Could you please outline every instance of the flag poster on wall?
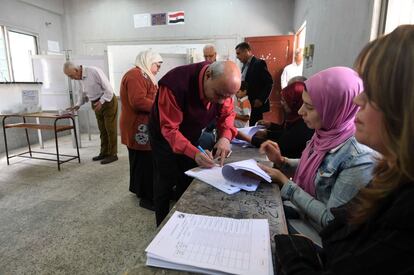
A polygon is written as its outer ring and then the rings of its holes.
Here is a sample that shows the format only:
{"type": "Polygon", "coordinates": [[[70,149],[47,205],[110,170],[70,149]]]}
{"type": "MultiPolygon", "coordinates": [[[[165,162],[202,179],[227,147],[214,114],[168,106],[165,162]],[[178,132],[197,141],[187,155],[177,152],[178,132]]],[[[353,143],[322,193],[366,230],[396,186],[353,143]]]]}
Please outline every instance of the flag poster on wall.
{"type": "Polygon", "coordinates": [[[169,12],[168,15],[168,25],[183,24],[184,24],[184,11],[176,11],[174,12],[169,12]]]}

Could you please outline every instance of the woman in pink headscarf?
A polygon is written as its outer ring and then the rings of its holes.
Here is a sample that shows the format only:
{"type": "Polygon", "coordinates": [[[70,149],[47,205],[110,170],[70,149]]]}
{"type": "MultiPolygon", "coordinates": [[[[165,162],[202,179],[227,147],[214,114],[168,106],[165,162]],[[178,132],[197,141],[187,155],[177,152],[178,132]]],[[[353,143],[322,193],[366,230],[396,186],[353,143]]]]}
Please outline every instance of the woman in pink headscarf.
{"type": "Polygon", "coordinates": [[[318,73],[308,79],[305,83],[306,88],[302,95],[303,104],[298,113],[300,114],[308,127],[316,131],[302,153],[300,160],[288,159],[282,156],[277,143],[269,141],[262,144],[261,151],[266,153],[269,158],[274,164],[274,168],[262,167],[281,188],[282,197],[291,201],[319,229],[324,228],[333,217],[330,209],[341,205],[347,202],[355,196],[360,188],[364,187],[372,179],[372,170],[374,162],[374,151],[367,147],[358,143],[354,137],[355,130],[354,121],[358,108],[353,102],[354,98],[363,91],[363,84],[356,72],[349,68],[343,67],[333,67],[318,73]],[[294,174],[293,180],[287,177],[294,174]]]}

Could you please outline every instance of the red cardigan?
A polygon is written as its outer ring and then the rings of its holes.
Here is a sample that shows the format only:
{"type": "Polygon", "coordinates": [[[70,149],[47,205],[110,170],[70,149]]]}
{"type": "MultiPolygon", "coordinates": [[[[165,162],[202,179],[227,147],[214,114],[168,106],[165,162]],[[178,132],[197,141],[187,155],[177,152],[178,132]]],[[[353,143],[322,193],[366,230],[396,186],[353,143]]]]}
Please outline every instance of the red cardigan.
{"type": "Polygon", "coordinates": [[[121,109],[120,124],[121,138],[121,142],[131,149],[148,151],[151,150],[149,139],[148,124],[150,112],[157,92],[157,88],[146,74],[136,67],[129,70],[122,78],[120,90],[120,95],[122,104],[121,109]]]}

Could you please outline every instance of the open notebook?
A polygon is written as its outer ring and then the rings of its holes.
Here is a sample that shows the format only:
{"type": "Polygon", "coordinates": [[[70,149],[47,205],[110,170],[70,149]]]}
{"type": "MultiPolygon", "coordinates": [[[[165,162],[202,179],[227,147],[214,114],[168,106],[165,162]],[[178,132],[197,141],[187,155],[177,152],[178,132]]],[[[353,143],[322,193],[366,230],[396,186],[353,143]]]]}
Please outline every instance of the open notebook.
{"type": "Polygon", "coordinates": [[[249,160],[240,161],[226,164],[222,167],[205,168],[197,167],[185,172],[186,175],[193,177],[207,183],[228,194],[233,194],[241,190],[251,191],[255,191],[262,180],[269,182],[271,182],[270,176],[258,166],[256,161],[253,159],[247,159],[249,160]],[[258,176],[261,179],[252,178],[245,175],[246,172],[250,172],[258,176]]]}
{"type": "Polygon", "coordinates": [[[273,274],[273,266],[272,262],[268,220],[262,219],[237,219],[189,214],[176,211],[145,250],[147,254],[147,265],[172,269],[209,274],[267,274],[273,274]]]}

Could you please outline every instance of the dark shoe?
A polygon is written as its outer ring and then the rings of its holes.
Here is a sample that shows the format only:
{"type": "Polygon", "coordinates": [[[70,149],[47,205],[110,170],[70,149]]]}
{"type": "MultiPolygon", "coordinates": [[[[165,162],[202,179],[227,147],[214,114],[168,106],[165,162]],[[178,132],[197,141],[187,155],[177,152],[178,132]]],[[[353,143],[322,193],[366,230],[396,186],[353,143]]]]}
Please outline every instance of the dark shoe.
{"type": "Polygon", "coordinates": [[[139,205],[139,206],[148,210],[155,211],[155,207],[153,203],[149,200],[145,199],[141,199],[139,205]]]}
{"type": "Polygon", "coordinates": [[[93,161],[97,161],[105,159],[107,157],[104,155],[100,155],[102,154],[99,155],[92,158],[93,161]]]}
{"type": "Polygon", "coordinates": [[[118,160],[118,159],[117,155],[113,155],[115,156],[108,156],[101,161],[101,164],[107,164],[118,160]]]}

